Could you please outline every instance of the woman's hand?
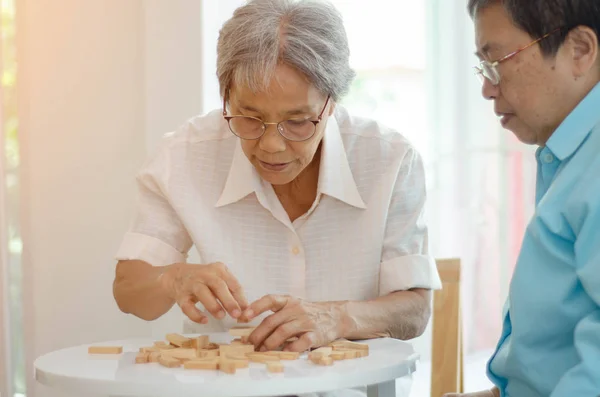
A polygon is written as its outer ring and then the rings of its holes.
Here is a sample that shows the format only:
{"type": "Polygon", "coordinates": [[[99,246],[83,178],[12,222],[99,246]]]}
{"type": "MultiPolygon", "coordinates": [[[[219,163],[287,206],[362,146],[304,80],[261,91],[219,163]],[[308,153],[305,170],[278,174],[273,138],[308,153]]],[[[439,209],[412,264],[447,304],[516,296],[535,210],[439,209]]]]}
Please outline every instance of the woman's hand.
{"type": "Polygon", "coordinates": [[[254,302],[247,308],[239,319],[240,322],[247,322],[267,311],[275,312],[265,318],[249,337],[249,341],[255,346],[263,351],[276,349],[285,344],[287,340],[294,337],[299,339],[285,345],[284,350],[302,352],[311,348],[325,345],[341,337],[343,326],[345,319],[343,302],[310,302],[289,296],[279,295],[267,295],[254,302]]]}
{"type": "Polygon", "coordinates": [[[175,300],[185,315],[195,322],[205,324],[209,321],[207,316],[195,306],[197,302],[201,303],[212,316],[221,319],[225,317],[226,311],[232,318],[238,318],[248,305],[242,288],[239,282],[223,263],[213,263],[204,265],[180,264],[174,266],[161,275],[161,279],[171,298],[175,300]]]}

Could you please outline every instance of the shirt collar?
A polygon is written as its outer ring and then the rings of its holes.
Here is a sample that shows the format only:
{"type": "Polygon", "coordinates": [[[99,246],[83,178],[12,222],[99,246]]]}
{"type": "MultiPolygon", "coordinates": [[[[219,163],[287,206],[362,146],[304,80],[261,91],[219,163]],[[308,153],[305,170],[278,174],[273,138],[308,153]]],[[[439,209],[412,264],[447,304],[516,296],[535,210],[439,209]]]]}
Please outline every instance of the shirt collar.
{"type": "Polygon", "coordinates": [[[584,141],[596,125],[600,123],[600,82],[587,95],[567,117],[549,139],[546,145],[557,158],[562,161],[574,154],[584,141]]]}
{"type": "Polygon", "coordinates": [[[321,151],[321,161],[319,175],[318,192],[335,198],[352,206],[362,209],[366,208],[356,185],[348,160],[338,123],[335,117],[329,117],[323,140],[321,151]]]}
{"type": "MultiPolygon", "coordinates": [[[[326,194],[355,207],[363,209],[366,207],[360,195],[350,168],[339,128],[335,117],[329,117],[322,142],[318,189],[318,193],[326,194]]],[[[252,193],[261,191],[262,180],[254,167],[247,158],[242,149],[239,138],[236,145],[230,170],[223,190],[215,206],[222,207],[237,202],[252,193]]]]}
{"type": "Polygon", "coordinates": [[[232,163],[226,182],[225,186],[215,206],[220,207],[234,203],[244,198],[250,194],[259,191],[261,184],[261,179],[259,174],[243,152],[241,145],[240,139],[236,137],[236,146],[234,152],[232,163]]]}

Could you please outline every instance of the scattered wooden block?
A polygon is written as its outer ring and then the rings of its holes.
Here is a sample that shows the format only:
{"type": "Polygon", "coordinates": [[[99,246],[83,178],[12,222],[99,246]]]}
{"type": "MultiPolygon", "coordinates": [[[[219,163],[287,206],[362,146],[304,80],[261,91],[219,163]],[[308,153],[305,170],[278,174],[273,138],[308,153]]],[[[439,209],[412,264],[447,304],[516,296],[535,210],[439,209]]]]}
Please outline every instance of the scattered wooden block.
{"type": "Polygon", "coordinates": [[[122,346],[90,346],[88,349],[88,354],[120,354],[124,351],[123,350],[122,346]]]}
{"type": "Polygon", "coordinates": [[[335,341],[330,344],[329,346],[330,346],[335,350],[345,349],[360,350],[364,350],[368,351],[369,350],[369,346],[370,345],[361,343],[353,342],[345,340],[338,340],[340,341],[335,341]]]}
{"type": "Polygon", "coordinates": [[[236,369],[240,369],[247,368],[249,365],[249,360],[247,357],[243,356],[231,356],[229,355],[225,358],[221,357],[220,360],[223,361],[233,362],[236,368],[236,369]]]}
{"type": "Polygon", "coordinates": [[[220,345],[215,343],[210,343],[203,349],[208,350],[212,350],[219,349],[220,345]]]}
{"type": "Polygon", "coordinates": [[[187,348],[191,348],[192,346],[192,339],[183,336],[179,334],[173,333],[166,335],[166,339],[173,345],[180,347],[187,348]]]}
{"type": "Polygon", "coordinates": [[[280,357],[276,356],[262,353],[255,352],[257,353],[247,353],[246,356],[251,362],[261,363],[272,362],[278,362],[280,357]]]}
{"type": "Polygon", "coordinates": [[[136,355],[135,362],[137,364],[144,364],[149,362],[149,359],[150,353],[139,353],[136,355]]]}
{"type": "Polygon", "coordinates": [[[208,370],[215,370],[219,369],[219,361],[217,360],[191,360],[184,363],[184,369],[208,370]]]}
{"type": "Polygon", "coordinates": [[[138,351],[141,353],[150,353],[159,351],[160,350],[156,347],[143,347],[138,351]]]}
{"type": "Polygon", "coordinates": [[[344,360],[345,358],[345,353],[342,351],[333,351],[330,355],[334,361],[344,360]]]}
{"type": "Polygon", "coordinates": [[[155,347],[168,346],[170,345],[164,341],[155,341],[154,344],[155,347]]]}
{"type": "Polygon", "coordinates": [[[219,370],[225,373],[230,374],[235,374],[236,372],[236,366],[234,362],[233,361],[225,360],[221,360],[219,363],[219,370]]]}
{"type": "Polygon", "coordinates": [[[149,353],[149,362],[152,363],[158,363],[160,358],[161,354],[160,352],[151,352],[153,353],[149,353]]]}
{"type": "Polygon", "coordinates": [[[267,370],[268,372],[273,373],[279,373],[284,372],[284,367],[282,363],[281,362],[277,362],[269,361],[271,362],[266,362],[267,370]]]}
{"type": "Polygon", "coordinates": [[[178,347],[173,345],[167,344],[163,344],[165,345],[157,345],[155,346],[157,350],[162,352],[163,351],[175,349],[178,347]]]}
{"type": "Polygon", "coordinates": [[[229,333],[231,336],[238,337],[247,337],[253,332],[256,327],[249,327],[241,326],[239,327],[234,327],[230,329],[229,328],[229,333]]]}
{"type": "Polygon", "coordinates": [[[210,358],[219,357],[219,350],[198,350],[197,353],[198,357],[201,358],[210,358]]]}
{"type": "Polygon", "coordinates": [[[369,355],[369,351],[367,350],[356,350],[357,358],[361,358],[366,357],[369,355]]]}
{"type": "Polygon", "coordinates": [[[318,365],[326,366],[330,366],[333,365],[333,358],[329,356],[323,356],[325,357],[320,357],[318,360],[318,365]]]}
{"type": "Polygon", "coordinates": [[[345,349],[346,350],[339,349],[341,350],[336,350],[334,351],[342,352],[344,355],[344,359],[354,359],[358,357],[357,350],[345,349]]]}
{"type": "Polygon", "coordinates": [[[192,348],[199,349],[204,349],[210,343],[209,338],[207,335],[203,335],[192,339],[192,348]]]}
{"type": "Polygon", "coordinates": [[[172,357],[172,358],[188,360],[195,359],[199,357],[196,349],[190,348],[177,348],[175,349],[165,350],[161,352],[161,356],[172,357]]]}
{"type": "Polygon", "coordinates": [[[294,352],[274,351],[268,351],[263,353],[277,357],[281,360],[296,360],[299,358],[300,354],[299,352],[294,352]]]}
{"type": "Polygon", "coordinates": [[[333,351],[332,347],[321,347],[319,348],[314,350],[309,353],[309,359],[320,359],[320,358],[329,356],[332,352],[333,351]]]}
{"type": "Polygon", "coordinates": [[[172,357],[164,356],[162,354],[159,358],[159,364],[165,367],[170,368],[177,368],[181,366],[181,361],[177,359],[172,357]]]}

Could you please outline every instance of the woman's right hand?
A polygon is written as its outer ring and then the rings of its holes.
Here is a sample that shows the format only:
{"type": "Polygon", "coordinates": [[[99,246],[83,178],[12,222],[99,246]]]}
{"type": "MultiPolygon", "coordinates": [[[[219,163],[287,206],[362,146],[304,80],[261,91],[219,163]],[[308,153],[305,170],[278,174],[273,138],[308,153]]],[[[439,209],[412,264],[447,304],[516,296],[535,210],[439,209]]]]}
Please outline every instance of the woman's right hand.
{"type": "Polygon", "coordinates": [[[220,263],[210,264],[177,264],[169,267],[161,277],[161,281],[171,297],[180,307],[184,314],[194,322],[204,324],[208,322],[207,316],[196,307],[196,303],[200,302],[213,317],[220,319],[224,318],[227,312],[230,316],[237,319],[248,305],[243,289],[239,282],[224,264],[220,263]]]}

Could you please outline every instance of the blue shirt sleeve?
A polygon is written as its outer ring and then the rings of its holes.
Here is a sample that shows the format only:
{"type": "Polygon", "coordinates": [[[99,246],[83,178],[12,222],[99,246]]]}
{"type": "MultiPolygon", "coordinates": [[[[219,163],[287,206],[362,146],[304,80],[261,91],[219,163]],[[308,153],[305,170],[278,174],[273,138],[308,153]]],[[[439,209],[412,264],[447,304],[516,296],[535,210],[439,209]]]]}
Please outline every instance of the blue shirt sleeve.
{"type": "Polygon", "coordinates": [[[585,195],[592,198],[579,208],[578,218],[583,220],[575,227],[579,228],[575,244],[575,254],[578,278],[584,291],[595,305],[595,309],[579,321],[574,332],[574,345],[581,361],[564,374],[553,391],[550,397],[600,397],[600,188],[596,183],[588,189],[598,189],[591,195],[585,195]]]}

